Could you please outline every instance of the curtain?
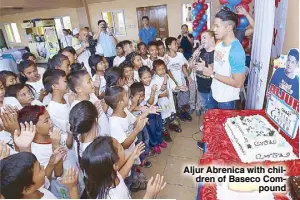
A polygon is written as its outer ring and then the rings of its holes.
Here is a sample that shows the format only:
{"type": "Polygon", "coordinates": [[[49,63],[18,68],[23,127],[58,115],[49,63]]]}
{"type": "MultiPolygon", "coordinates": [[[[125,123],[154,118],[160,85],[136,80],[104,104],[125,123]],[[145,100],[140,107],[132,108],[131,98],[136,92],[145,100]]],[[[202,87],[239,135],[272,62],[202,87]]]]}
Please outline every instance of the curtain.
{"type": "Polygon", "coordinates": [[[263,107],[264,100],[267,83],[267,79],[268,75],[272,43],[274,25],[275,7],[275,0],[256,0],[254,9],[255,11],[255,23],[253,39],[252,44],[253,44],[252,48],[250,69],[247,96],[246,105],[246,109],[262,109],[263,107]]]}

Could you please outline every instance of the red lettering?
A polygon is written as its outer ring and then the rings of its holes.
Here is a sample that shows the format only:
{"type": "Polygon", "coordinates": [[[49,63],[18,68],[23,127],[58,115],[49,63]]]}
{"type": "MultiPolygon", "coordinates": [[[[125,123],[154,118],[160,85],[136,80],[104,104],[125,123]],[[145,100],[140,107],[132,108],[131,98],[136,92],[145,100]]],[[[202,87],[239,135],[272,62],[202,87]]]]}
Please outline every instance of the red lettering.
{"type": "Polygon", "coordinates": [[[293,105],[293,109],[296,110],[297,113],[299,113],[299,101],[295,99],[294,100],[293,105]]]}
{"type": "Polygon", "coordinates": [[[277,29],[274,28],[273,37],[273,45],[275,45],[276,41],[277,33],[277,29]]]}

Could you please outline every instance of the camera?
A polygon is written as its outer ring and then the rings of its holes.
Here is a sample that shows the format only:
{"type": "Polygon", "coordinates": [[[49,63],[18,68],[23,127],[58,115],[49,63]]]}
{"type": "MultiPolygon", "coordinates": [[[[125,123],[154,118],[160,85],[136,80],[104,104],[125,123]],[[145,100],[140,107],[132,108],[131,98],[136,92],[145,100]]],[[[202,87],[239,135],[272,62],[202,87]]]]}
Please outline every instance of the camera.
{"type": "Polygon", "coordinates": [[[95,55],[96,53],[97,39],[93,39],[93,37],[91,36],[89,36],[87,41],[88,41],[89,46],[86,48],[90,51],[91,55],[95,55]]]}

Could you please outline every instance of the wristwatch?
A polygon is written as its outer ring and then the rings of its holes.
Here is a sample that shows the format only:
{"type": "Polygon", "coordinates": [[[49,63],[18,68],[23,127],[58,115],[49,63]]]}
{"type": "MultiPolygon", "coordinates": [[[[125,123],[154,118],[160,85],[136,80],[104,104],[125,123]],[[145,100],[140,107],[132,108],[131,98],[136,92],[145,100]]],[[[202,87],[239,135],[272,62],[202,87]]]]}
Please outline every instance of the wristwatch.
{"type": "Polygon", "coordinates": [[[213,72],[213,75],[212,73],[210,77],[213,79],[215,78],[215,74],[217,73],[213,72]]]}

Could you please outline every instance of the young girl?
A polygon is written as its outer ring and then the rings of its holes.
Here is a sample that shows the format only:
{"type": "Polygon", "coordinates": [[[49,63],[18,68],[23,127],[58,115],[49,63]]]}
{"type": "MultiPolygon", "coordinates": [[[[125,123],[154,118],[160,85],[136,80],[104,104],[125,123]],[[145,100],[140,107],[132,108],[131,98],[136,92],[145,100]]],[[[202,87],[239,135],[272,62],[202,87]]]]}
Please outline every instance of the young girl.
{"type": "MultiPolygon", "coordinates": [[[[127,176],[131,169],[134,162],[139,156],[143,150],[143,146],[140,144],[136,146],[131,154],[126,159],[125,156],[123,146],[114,139],[110,137],[99,137],[92,142],[88,147],[83,154],[81,163],[81,167],[87,177],[86,186],[90,199],[131,199],[130,193],[124,182],[124,180],[127,176]]],[[[143,199],[152,199],[165,187],[166,183],[163,183],[163,177],[157,175],[153,183],[153,177],[149,180],[146,193],[143,199]]]]}
{"type": "MultiPolygon", "coordinates": [[[[188,61],[187,61],[182,53],[178,52],[177,53],[178,47],[177,39],[173,37],[170,37],[165,40],[166,46],[168,51],[169,61],[167,65],[169,77],[173,79],[177,86],[187,86],[187,81],[186,83],[185,77],[189,79],[190,79],[190,77],[186,67],[188,65],[188,61]]],[[[177,114],[180,119],[180,120],[185,121],[187,120],[191,122],[192,118],[186,110],[186,106],[189,105],[189,92],[187,91],[180,91],[175,93],[177,100],[178,112],[177,114]]]]}
{"type": "Polygon", "coordinates": [[[153,42],[149,42],[148,47],[149,55],[150,55],[148,59],[146,61],[146,67],[147,65],[150,69],[151,71],[153,67],[153,61],[158,59],[158,50],[156,42],[152,41],[153,42]]]}
{"type": "MultiPolygon", "coordinates": [[[[160,114],[156,115],[157,114],[151,114],[147,117],[149,122],[147,126],[148,131],[150,138],[150,145],[157,154],[161,153],[161,151],[160,147],[162,148],[166,148],[167,144],[162,140],[162,119],[160,114]]],[[[150,70],[147,66],[142,66],[139,70],[139,75],[141,82],[145,87],[145,98],[142,104],[143,105],[156,105],[158,100],[157,85],[153,84],[151,84],[152,79],[152,75],[150,70]]]]}
{"type": "Polygon", "coordinates": [[[74,48],[70,46],[69,46],[65,47],[66,48],[60,50],[59,53],[65,55],[67,57],[68,57],[70,64],[71,65],[77,62],[77,56],[76,52],[74,48]]]}
{"type": "Polygon", "coordinates": [[[123,77],[124,75],[126,82],[125,80],[125,85],[123,86],[126,91],[129,92],[129,89],[132,84],[133,84],[134,80],[133,66],[132,65],[130,61],[123,61],[125,62],[121,63],[119,67],[123,70],[123,77]]]}
{"type": "Polygon", "coordinates": [[[0,72],[0,82],[1,80],[4,85],[4,87],[9,87],[7,86],[13,85],[17,83],[17,75],[14,73],[10,71],[4,71],[6,70],[0,72]]]}
{"type": "Polygon", "coordinates": [[[108,67],[108,63],[105,58],[105,57],[98,55],[93,55],[89,57],[89,64],[91,68],[92,78],[95,84],[95,94],[101,99],[105,98],[104,97],[104,93],[106,85],[106,81],[104,77],[104,74],[106,70],[108,67]]]}
{"type": "Polygon", "coordinates": [[[134,82],[140,82],[140,79],[138,73],[139,68],[143,66],[143,64],[142,60],[141,55],[137,53],[133,53],[131,59],[131,63],[133,67],[134,78],[134,82]]]}
{"type": "Polygon", "coordinates": [[[65,71],[65,72],[67,76],[70,72],[70,62],[67,56],[66,56],[62,54],[57,54],[55,55],[51,58],[49,58],[48,63],[48,69],[59,69],[65,71]]]}
{"type": "Polygon", "coordinates": [[[35,100],[34,97],[34,88],[31,86],[27,84],[23,84],[19,83],[18,84],[12,85],[7,88],[6,89],[5,97],[3,103],[4,101],[4,105],[18,106],[18,109],[22,109],[24,106],[35,105],[42,105],[42,104],[39,100],[35,100]]]}
{"type": "Polygon", "coordinates": [[[70,73],[77,71],[83,70],[87,70],[86,69],[82,63],[81,64],[79,63],[74,63],[70,65],[70,73]]]}
{"type": "Polygon", "coordinates": [[[141,56],[142,61],[143,65],[147,65],[147,61],[148,57],[147,52],[147,45],[143,42],[141,42],[137,44],[138,51],[141,56]]]}
{"type": "Polygon", "coordinates": [[[42,74],[43,74],[45,70],[43,68],[39,68],[39,69],[43,69],[43,73],[42,71],[38,71],[38,69],[36,65],[33,61],[29,60],[24,60],[26,61],[21,61],[18,65],[18,69],[20,72],[20,81],[21,83],[25,83],[32,86],[34,89],[34,98],[37,99],[42,102],[47,93],[44,88],[42,81],[42,74]]]}

